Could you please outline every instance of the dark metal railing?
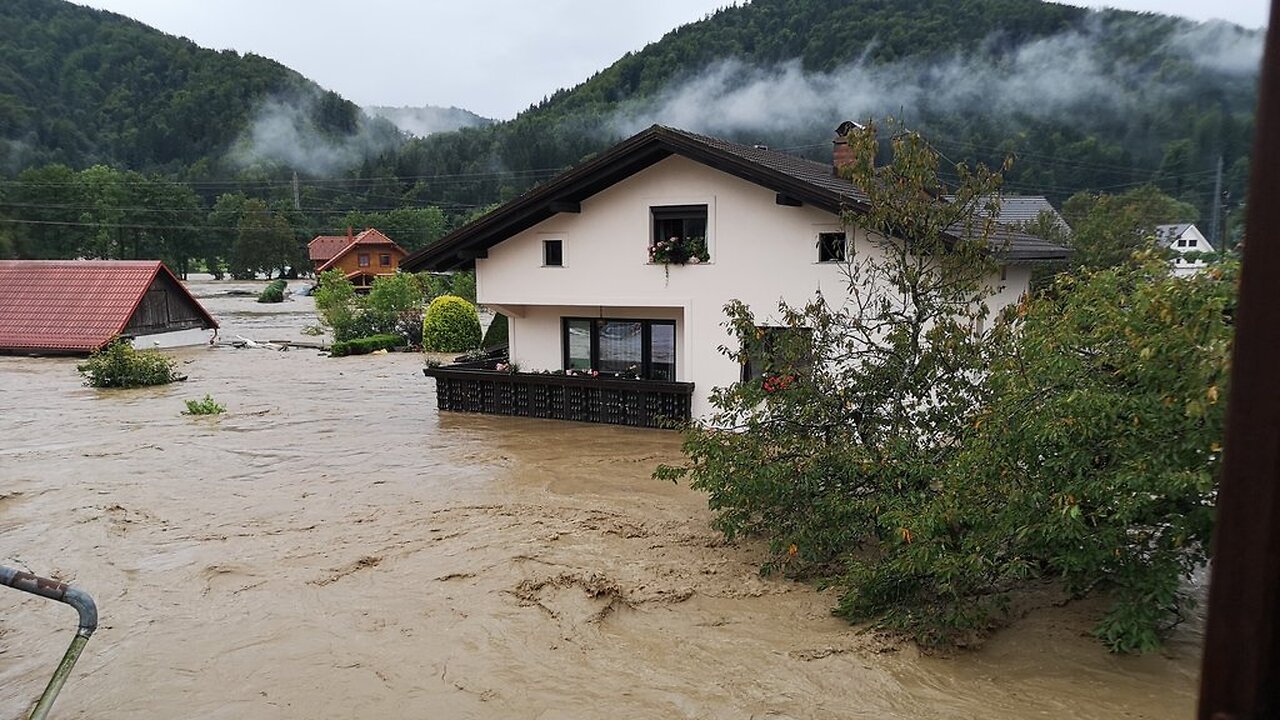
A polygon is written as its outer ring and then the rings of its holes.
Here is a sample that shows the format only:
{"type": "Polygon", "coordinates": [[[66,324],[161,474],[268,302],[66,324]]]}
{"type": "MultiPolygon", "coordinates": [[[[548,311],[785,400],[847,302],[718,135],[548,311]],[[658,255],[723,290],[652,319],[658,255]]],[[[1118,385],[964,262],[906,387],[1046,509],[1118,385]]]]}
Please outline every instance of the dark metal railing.
{"type": "Polygon", "coordinates": [[[0,585],[5,585],[25,592],[65,603],[77,610],[79,617],[77,630],[58,667],[29,716],[29,720],[43,720],[48,714],[53,703],[69,676],[86,643],[97,627],[98,618],[96,605],[88,594],[67,584],[0,565],[0,585]]]}
{"type": "Polygon", "coordinates": [[[690,419],[693,383],[529,373],[512,373],[477,367],[476,363],[424,368],[424,374],[435,379],[438,408],[442,411],[480,413],[671,429],[690,419]]]}

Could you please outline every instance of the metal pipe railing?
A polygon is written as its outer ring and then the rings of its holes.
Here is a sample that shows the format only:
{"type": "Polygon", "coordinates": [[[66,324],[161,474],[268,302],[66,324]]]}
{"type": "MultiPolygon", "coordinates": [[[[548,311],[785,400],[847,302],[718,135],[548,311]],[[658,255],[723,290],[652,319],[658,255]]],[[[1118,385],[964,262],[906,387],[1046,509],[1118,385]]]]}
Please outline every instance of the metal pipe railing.
{"type": "Polygon", "coordinates": [[[58,667],[29,716],[29,720],[45,720],[53,703],[69,676],[86,643],[97,627],[98,618],[96,604],[87,593],[63,583],[0,565],[0,583],[32,594],[66,603],[76,609],[79,615],[78,628],[58,667]]]}

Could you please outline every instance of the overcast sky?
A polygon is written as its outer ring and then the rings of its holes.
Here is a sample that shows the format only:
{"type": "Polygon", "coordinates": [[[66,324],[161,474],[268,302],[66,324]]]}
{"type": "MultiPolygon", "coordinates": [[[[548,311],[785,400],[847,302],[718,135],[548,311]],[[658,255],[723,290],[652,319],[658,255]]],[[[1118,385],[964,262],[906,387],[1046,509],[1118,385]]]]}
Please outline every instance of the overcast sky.
{"type": "MultiPolygon", "coordinates": [[[[360,105],[458,106],[491,118],[507,119],[560,88],[574,86],[630,51],[638,50],[679,25],[692,22],[729,3],[721,0],[492,0],[411,2],[402,0],[76,0],[80,3],[126,15],[171,34],[184,36],[205,47],[251,52],[273,58],[360,105]]],[[[1111,0],[1102,2],[1080,0],[1071,4],[1166,12],[1199,19],[1222,18],[1251,28],[1266,25],[1269,4],[1264,0],[1111,0]]]]}

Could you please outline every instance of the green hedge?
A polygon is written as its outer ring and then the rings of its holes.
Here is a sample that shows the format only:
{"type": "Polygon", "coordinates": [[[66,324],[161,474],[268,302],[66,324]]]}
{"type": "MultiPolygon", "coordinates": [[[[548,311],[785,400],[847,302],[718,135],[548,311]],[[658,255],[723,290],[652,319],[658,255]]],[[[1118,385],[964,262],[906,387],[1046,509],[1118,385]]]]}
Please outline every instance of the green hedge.
{"type": "Polygon", "coordinates": [[[283,302],[285,289],[288,282],[284,279],[278,279],[271,282],[260,294],[257,299],[257,303],[278,303],[283,302]]]}
{"type": "Polygon", "coordinates": [[[423,350],[431,352],[460,352],[477,348],[481,343],[481,330],[477,312],[473,304],[460,297],[452,295],[444,295],[434,299],[426,311],[423,322],[423,350]]]}
{"type": "Polygon", "coordinates": [[[481,347],[485,349],[491,349],[508,345],[509,343],[509,335],[508,318],[504,315],[496,313],[484,335],[481,347]]]}
{"type": "Polygon", "coordinates": [[[338,357],[350,355],[361,355],[384,349],[391,349],[402,346],[406,343],[400,336],[383,334],[354,339],[349,341],[337,341],[332,344],[329,351],[331,357],[338,357]]]}

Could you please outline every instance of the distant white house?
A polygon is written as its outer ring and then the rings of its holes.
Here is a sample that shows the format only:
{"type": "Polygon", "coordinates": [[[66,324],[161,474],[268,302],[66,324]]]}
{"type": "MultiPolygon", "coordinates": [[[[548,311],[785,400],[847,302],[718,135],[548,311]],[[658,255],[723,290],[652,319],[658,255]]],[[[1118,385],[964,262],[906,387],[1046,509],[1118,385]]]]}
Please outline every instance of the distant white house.
{"type": "MultiPolygon", "coordinates": [[[[781,325],[777,303],[804,304],[818,290],[832,297],[846,293],[845,258],[880,251],[856,220],[869,198],[837,172],[849,151],[842,134],[835,142],[833,163],[819,163],[759,146],[742,145],[663,126],[652,126],[405,259],[401,268],[411,271],[475,268],[478,301],[509,318],[509,358],[525,373],[549,372],[553,375],[486,379],[482,371],[433,369],[440,408],[645,425],[649,391],[680,385],[688,397],[677,413],[703,417],[711,408],[707,397],[713,388],[733,384],[750,372],[718,349],[737,342],[723,325],[725,304],[733,298],[750,305],[762,327],[781,325]],[[597,386],[609,392],[593,394],[558,373],[598,372],[597,386]]],[[[1000,290],[987,304],[994,311],[1017,300],[1029,287],[1032,263],[1065,259],[1068,249],[1004,226],[997,237],[1004,266],[991,283],[1000,290]]]]}
{"type": "Polygon", "coordinates": [[[1207,267],[1207,262],[1202,258],[1186,256],[1192,253],[1214,253],[1215,249],[1193,223],[1187,223],[1158,225],[1155,229],[1155,236],[1159,244],[1174,251],[1178,256],[1173,259],[1173,273],[1178,276],[1186,276],[1194,274],[1207,267]]]}

